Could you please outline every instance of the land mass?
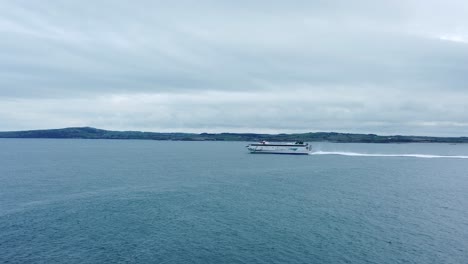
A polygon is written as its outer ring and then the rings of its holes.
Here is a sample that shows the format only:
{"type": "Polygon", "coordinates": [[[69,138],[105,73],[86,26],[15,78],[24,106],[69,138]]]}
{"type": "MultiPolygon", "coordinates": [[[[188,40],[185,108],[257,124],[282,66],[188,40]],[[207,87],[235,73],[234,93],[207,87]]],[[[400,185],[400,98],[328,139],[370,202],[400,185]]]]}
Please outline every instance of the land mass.
{"type": "Polygon", "coordinates": [[[313,142],[322,141],[348,143],[468,143],[468,137],[442,137],[420,136],[404,136],[400,135],[390,136],[381,136],[373,134],[360,134],[329,132],[319,132],[284,134],[267,134],[245,133],[203,133],[199,134],[193,133],[165,133],[151,132],[129,131],[113,131],[100,129],[89,127],[71,127],[71,128],[36,130],[0,132],[0,138],[41,138],[96,139],[130,139],[153,140],[199,141],[260,141],[264,140],[269,141],[296,141],[313,142]]]}

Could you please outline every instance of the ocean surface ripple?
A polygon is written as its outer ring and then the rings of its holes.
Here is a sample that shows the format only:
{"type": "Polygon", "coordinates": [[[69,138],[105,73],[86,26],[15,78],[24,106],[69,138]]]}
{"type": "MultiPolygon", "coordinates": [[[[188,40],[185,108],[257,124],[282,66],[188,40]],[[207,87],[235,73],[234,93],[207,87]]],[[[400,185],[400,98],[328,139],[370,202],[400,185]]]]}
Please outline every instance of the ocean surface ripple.
{"type": "Polygon", "coordinates": [[[119,140],[75,140],[1,139],[0,144],[0,263],[283,263],[377,263],[381,264],[410,263],[468,263],[468,161],[468,145],[428,144],[346,144],[312,143],[315,152],[312,156],[252,155],[247,153],[244,142],[186,142],[119,140]]]}

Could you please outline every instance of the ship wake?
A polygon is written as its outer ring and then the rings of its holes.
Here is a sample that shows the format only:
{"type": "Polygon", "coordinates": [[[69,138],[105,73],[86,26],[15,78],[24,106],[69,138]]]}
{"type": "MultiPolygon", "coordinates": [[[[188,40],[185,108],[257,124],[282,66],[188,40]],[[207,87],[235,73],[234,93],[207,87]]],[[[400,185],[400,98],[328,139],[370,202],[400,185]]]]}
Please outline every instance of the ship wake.
{"type": "Polygon", "coordinates": [[[350,152],[326,151],[317,151],[315,152],[311,152],[310,155],[337,155],[348,156],[369,157],[403,157],[424,158],[441,158],[462,159],[468,159],[468,156],[460,155],[441,155],[419,154],[383,154],[377,153],[373,154],[365,153],[350,152]]]}

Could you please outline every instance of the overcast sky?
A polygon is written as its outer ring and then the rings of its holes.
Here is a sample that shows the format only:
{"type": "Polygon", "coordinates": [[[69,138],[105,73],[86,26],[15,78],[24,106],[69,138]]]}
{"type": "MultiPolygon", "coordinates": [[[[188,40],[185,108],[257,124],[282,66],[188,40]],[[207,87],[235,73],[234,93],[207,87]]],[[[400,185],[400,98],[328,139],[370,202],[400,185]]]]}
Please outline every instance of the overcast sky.
{"type": "Polygon", "coordinates": [[[403,0],[381,1],[370,0],[314,1],[115,1],[64,1],[0,0],[0,130],[14,130],[90,126],[107,129],[124,130],[201,132],[265,132],[269,133],[323,131],[356,132],[363,133],[468,136],[468,1],[403,0]]]}

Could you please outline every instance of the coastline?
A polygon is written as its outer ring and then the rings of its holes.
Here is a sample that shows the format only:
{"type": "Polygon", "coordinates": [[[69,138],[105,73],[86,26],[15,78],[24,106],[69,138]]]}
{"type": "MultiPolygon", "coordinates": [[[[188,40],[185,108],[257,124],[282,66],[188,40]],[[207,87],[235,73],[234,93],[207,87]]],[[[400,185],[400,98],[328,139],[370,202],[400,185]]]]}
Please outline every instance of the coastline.
{"type": "Polygon", "coordinates": [[[422,136],[406,136],[400,135],[388,136],[384,136],[373,134],[363,134],[328,132],[315,132],[303,133],[281,134],[232,133],[166,133],[152,132],[130,131],[116,131],[100,129],[89,127],[71,127],[70,128],[16,131],[12,131],[0,132],[0,138],[39,138],[62,139],[99,139],[138,140],[157,140],[180,141],[263,141],[261,140],[276,142],[296,141],[313,142],[355,143],[450,143],[455,144],[464,143],[468,143],[468,137],[444,137],[422,136]]]}

